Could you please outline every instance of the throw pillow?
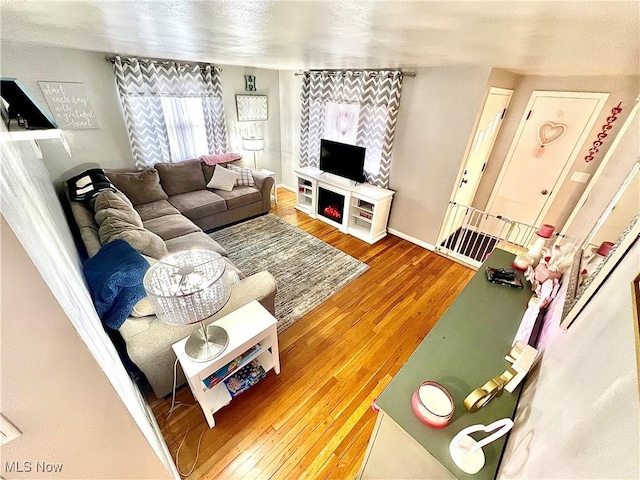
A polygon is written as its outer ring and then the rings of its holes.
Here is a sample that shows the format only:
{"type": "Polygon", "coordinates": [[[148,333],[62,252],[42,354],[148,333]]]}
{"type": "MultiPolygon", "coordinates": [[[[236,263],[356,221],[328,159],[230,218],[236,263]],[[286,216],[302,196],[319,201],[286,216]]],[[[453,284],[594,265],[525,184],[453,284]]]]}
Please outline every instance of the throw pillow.
{"type": "Polygon", "coordinates": [[[142,171],[132,172],[107,172],[107,176],[114,185],[119,190],[131,201],[133,205],[148,203],[159,200],[166,200],[168,197],[161,186],[158,171],[154,169],[147,169],[142,171]]]}
{"type": "Polygon", "coordinates": [[[84,202],[93,198],[101,191],[107,190],[114,191],[115,189],[106,176],[104,170],[100,168],[93,168],[84,172],[67,180],[67,187],[71,201],[78,202],[84,202]]]}
{"type": "Polygon", "coordinates": [[[240,173],[235,172],[220,166],[216,166],[211,181],[207,185],[208,188],[214,189],[218,189],[226,191],[232,191],[233,187],[236,185],[236,181],[240,178],[240,173]]]}
{"type": "Polygon", "coordinates": [[[241,167],[233,165],[228,165],[227,168],[231,170],[240,174],[240,178],[237,180],[236,185],[241,186],[250,186],[255,187],[255,182],[253,178],[251,169],[247,167],[241,167]]]}

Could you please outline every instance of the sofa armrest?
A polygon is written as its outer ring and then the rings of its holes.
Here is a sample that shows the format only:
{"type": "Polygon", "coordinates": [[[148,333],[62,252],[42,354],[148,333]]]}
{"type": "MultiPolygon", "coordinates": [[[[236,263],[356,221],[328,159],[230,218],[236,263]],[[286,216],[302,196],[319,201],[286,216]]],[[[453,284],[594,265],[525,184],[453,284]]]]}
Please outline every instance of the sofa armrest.
{"type": "Polygon", "coordinates": [[[261,171],[252,169],[252,175],[256,184],[256,188],[260,190],[262,195],[263,210],[267,212],[271,209],[271,191],[273,187],[274,183],[273,177],[267,175],[261,171]]]}
{"type": "MultiPolygon", "coordinates": [[[[200,326],[199,322],[188,325],[170,325],[153,316],[137,319],[128,318],[119,330],[126,344],[127,351],[131,359],[145,375],[157,397],[162,397],[172,392],[173,380],[173,365],[176,359],[175,355],[171,347],[174,343],[189,335],[200,326]]],[[[204,322],[208,324],[255,300],[259,301],[273,316],[275,309],[275,297],[277,289],[275,278],[268,272],[264,271],[250,276],[233,285],[231,289],[231,296],[225,307],[216,314],[204,322]]],[[[179,367],[177,385],[181,385],[185,380],[179,367]]]]}

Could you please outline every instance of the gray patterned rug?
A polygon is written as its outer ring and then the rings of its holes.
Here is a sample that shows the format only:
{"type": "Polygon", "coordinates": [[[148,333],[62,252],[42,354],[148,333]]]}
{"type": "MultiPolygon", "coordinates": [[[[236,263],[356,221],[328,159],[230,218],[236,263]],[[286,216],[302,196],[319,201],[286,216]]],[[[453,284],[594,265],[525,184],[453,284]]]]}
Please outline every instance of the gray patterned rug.
{"type": "Polygon", "coordinates": [[[272,214],[269,214],[208,234],[225,248],[234,264],[247,276],[266,269],[276,278],[278,289],[275,302],[275,315],[278,320],[278,331],[281,332],[368,269],[367,265],[272,214]]]}

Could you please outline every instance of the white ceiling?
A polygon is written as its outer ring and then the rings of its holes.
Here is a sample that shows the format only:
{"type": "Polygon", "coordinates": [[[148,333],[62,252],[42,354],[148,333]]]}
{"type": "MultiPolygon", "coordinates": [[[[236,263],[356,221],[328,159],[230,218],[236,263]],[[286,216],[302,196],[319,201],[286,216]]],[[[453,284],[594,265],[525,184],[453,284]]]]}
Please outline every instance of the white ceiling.
{"type": "Polygon", "coordinates": [[[343,0],[339,2],[213,1],[19,1],[0,0],[2,41],[7,41],[167,59],[204,61],[225,65],[242,65],[276,69],[420,67],[463,65],[478,65],[504,68],[519,73],[551,75],[611,75],[640,73],[640,1],[517,1],[501,2],[477,1],[465,2],[449,1],[395,2],[343,0]]]}

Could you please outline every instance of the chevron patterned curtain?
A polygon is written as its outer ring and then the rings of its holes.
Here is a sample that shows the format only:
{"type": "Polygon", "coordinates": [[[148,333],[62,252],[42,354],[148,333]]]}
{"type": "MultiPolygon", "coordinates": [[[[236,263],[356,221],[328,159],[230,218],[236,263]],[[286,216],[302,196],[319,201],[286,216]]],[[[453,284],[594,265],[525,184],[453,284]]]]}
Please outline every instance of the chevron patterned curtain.
{"type": "Polygon", "coordinates": [[[345,71],[343,72],[305,72],[302,85],[301,102],[300,166],[319,166],[320,139],[326,138],[347,143],[354,143],[346,139],[355,137],[355,145],[366,147],[365,176],[368,182],[383,187],[388,187],[392,152],[403,81],[402,71],[345,71]],[[349,127],[349,117],[357,114],[357,129],[349,127]],[[339,125],[327,125],[328,118],[339,125]],[[337,131],[345,135],[340,138],[336,138],[337,131]]]}
{"type": "Polygon", "coordinates": [[[223,107],[221,82],[218,73],[213,65],[194,65],[114,56],[114,70],[135,163],[138,168],[150,167],[159,162],[175,162],[206,154],[227,153],[227,130],[223,107]],[[184,142],[201,133],[184,130],[201,129],[204,124],[201,141],[178,149],[177,136],[184,142]],[[186,108],[192,113],[194,105],[199,119],[195,119],[188,115],[179,118],[178,113],[186,108]],[[207,151],[198,151],[206,145],[207,151]],[[201,101],[194,104],[195,97],[201,101]],[[184,158],[187,151],[191,157],[184,158]]]}

